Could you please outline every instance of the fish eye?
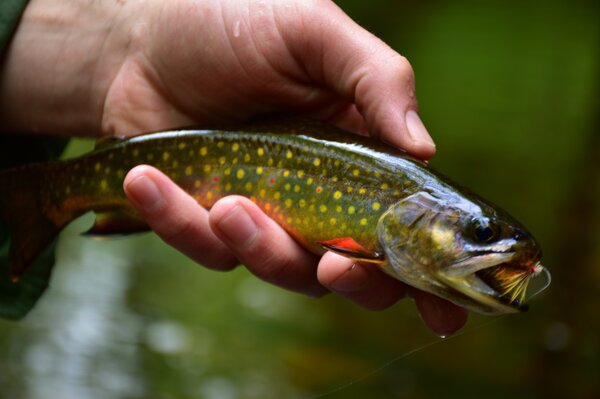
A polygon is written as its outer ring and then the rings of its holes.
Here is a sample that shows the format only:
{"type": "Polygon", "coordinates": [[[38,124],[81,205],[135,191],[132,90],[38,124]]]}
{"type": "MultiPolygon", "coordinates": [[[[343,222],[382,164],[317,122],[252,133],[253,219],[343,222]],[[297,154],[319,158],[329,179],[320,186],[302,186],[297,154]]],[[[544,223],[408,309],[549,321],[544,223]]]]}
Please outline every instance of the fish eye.
{"type": "Polygon", "coordinates": [[[488,221],[482,220],[475,220],[474,224],[473,234],[475,239],[479,242],[488,243],[496,239],[498,232],[497,227],[492,223],[488,221]]]}

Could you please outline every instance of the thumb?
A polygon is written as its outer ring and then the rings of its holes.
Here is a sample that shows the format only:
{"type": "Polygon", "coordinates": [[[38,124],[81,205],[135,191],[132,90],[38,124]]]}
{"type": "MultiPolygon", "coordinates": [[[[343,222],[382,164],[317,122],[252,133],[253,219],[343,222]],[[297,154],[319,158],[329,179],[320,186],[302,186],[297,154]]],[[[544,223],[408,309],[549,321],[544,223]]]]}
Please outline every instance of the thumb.
{"type": "Polygon", "coordinates": [[[305,33],[301,35],[293,34],[295,29],[282,30],[285,40],[289,45],[289,49],[302,64],[312,78],[323,83],[337,93],[354,104],[365,120],[371,134],[422,159],[429,159],[435,152],[435,145],[417,113],[413,70],[407,59],[399,54],[382,41],[351,20],[344,12],[331,2],[318,2],[323,11],[316,13],[308,6],[304,9],[305,15],[300,20],[305,33]]]}

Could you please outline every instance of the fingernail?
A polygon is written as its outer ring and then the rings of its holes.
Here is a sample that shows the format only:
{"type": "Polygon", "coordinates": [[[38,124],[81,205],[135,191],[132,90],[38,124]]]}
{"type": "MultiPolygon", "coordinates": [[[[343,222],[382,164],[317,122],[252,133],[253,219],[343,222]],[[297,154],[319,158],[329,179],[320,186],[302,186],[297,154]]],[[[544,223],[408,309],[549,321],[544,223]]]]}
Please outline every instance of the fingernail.
{"type": "Polygon", "coordinates": [[[155,208],[161,202],[163,198],[162,194],[153,180],[145,175],[140,175],[128,183],[127,187],[130,198],[140,207],[146,211],[150,211],[155,208]]]}
{"type": "Polygon", "coordinates": [[[420,118],[418,114],[413,110],[408,110],[405,116],[405,119],[408,131],[411,138],[413,142],[428,146],[435,148],[435,145],[432,139],[420,118]]]}
{"type": "Polygon", "coordinates": [[[237,246],[246,246],[253,241],[258,232],[258,228],[254,221],[242,206],[236,205],[228,212],[226,216],[221,219],[216,225],[231,243],[237,246]]]}

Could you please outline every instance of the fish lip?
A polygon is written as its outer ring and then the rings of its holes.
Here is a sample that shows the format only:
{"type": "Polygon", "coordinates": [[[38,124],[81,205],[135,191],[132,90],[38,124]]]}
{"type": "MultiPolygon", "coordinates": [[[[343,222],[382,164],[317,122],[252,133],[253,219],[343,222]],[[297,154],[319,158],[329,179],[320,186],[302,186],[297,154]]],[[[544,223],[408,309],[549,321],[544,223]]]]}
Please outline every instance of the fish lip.
{"type": "Polygon", "coordinates": [[[459,260],[451,265],[446,271],[441,273],[440,277],[446,284],[460,293],[477,302],[486,305],[491,309],[486,313],[493,314],[516,313],[528,310],[526,305],[517,300],[513,301],[493,288],[480,277],[477,272],[488,268],[510,263],[518,255],[514,252],[480,251],[474,256],[472,255],[459,260]],[[456,269],[461,269],[462,273],[457,273],[456,269]]]}

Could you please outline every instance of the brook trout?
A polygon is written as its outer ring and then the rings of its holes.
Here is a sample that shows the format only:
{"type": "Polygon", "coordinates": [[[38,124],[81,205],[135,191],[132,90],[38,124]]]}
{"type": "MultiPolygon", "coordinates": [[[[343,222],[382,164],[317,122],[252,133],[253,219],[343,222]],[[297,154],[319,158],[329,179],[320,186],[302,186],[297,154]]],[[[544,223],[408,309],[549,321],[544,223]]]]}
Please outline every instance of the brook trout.
{"type": "Polygon", "coordinates": [[[101,140],[94,151],[74,159],[29,165],[0,172],[0,217],[8,226],[11,236],[9,269],[14,280],[18,279],[65,226],[84,213],[94,210],[97,221],[87,233],[93,235],[125,234],[149,229],[125,197],[122,184],[127,171],[138,164],[149,164],[161,170],[205,207],[209,208],[220,198],[232,194],[247,196],[309,251],[320,254],[327,250],[374,265],[393,277],[422,290],[432,293],[473,311],[486,314],[514,313],[526,309],[524,298],[529,279],[544,270],[540,263],[541,251],[537,242],[523,226],[505,212],[458,186],[420,162],[391,147],[317,122],[296,120],[291,123],[258,123],[221,129],[169,131],[142,135],[133,138],[101,140]]]}

